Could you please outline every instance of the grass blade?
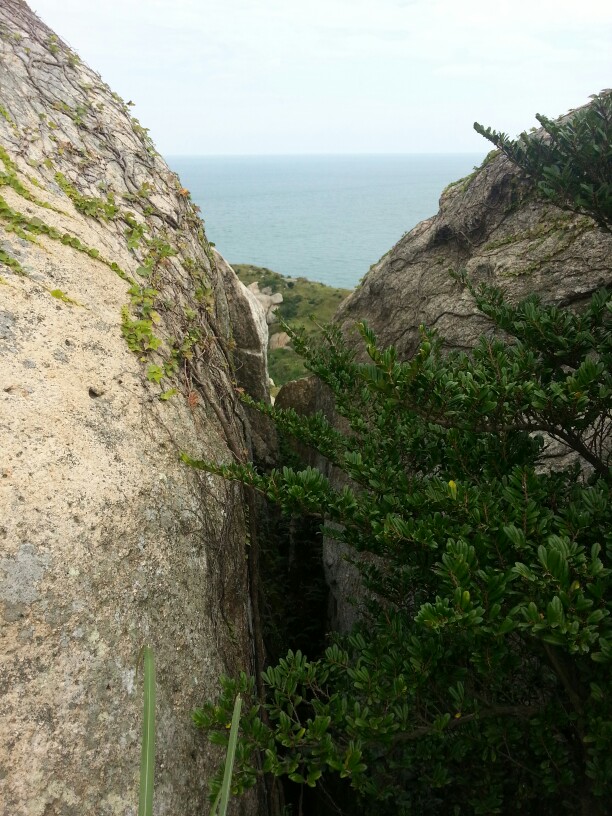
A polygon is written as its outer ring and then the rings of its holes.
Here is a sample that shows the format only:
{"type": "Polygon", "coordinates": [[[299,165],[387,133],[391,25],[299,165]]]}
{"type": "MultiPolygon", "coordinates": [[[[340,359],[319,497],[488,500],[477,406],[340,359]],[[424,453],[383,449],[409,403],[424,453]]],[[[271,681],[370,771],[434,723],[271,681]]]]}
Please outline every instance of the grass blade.
{"type": "Polygon", "coordinates": [[[242,703],[241,696],[238,695],[235,702],[234,707],[227,750],[224,773],[222,784],[219,794],[211,811],[211,816],[215,816],[217,804],[220,800],[219,816],[226,816],[231,790],[231,784],[236,747],[238,736],[239,722],[242,703]]]}
{"type": "Polygon", "coordinates": [[[140,777],[139,816],[152,816],[153,810],[153,800],[155,753],[155,711],[156,691],[154,657],[152,648],[146,644],[143,648],[144,664],[144,704],[140,777]]]}

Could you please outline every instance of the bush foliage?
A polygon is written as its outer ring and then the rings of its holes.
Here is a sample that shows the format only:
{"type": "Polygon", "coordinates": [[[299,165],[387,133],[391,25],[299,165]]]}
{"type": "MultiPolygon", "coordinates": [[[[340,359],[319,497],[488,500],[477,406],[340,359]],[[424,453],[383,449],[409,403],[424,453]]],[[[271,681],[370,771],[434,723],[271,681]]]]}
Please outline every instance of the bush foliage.
{"type": "Polygon", "coordinates": [[[593,97],[592,103],[555,122],[540,114],[535,116],[542,127],[542,133],[531,134],[523,133],[515,142],[506,135],[474,123],[475,129],[491,142],[532,178],[540,194],[558,205],[576,212],[589,214],[605,231],[612,232],[612,91],[606,91],[593,97]]]}
{"type": "Polygon", "coordinates": [[[224,678],[220,701],[204,705],[194,717],[216,743],[225,744],[235,695],[242,692],[252,701],[242,719],[234,785],[237,793],[252,785],[262,771],[308,786],[323,785],[332,774],[347,779],[358,797],[351,813],[389,814],[606,813],[605,793],[612,783],[612,676],[610,452],[609,424],[612,405],[611,294],[599,290],[579,315],[532,298],[513,306],[496,289],[474,287],[464,278],[478,306],[506,339],[483,338],[472,353],[443,352],[442,338],[423,328],[420,349],[410,361],[399,361],[393,348],[381,349],[366,324],[359,325],[369,362],[359,363],[335,328],[327,329],[326,342],[315,348],[303,334],[293,338],[311,370],[331,389],[346,432],[319,415],[307,418],[262,405],[282,430],[311,446],[346,476],[340,489],[316,469],[281,468],[265,475],[242,465],[191,464],[255,487],[290,514],[317,513],[326,519],[328,535],[347,545],[363,578],[365,607],[362,620],[348,637],[333,636],[325,653],[311,659],[294,650],[263,674],[267,699],[256,701],[251,677],[224,678]],[[548,456],[561,445],[569,455],[565,460],[548,456]]]}

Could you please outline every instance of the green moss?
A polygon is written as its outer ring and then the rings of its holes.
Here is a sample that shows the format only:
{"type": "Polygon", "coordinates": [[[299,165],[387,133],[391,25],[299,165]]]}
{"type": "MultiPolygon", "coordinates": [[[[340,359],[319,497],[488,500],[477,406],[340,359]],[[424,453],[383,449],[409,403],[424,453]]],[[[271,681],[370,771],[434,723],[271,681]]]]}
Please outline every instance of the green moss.
{"type": "Polygon", "coordinates": [[[43,189],[43,187],[38,180],[34,177],[30,175],[27,175],[26,177],[29,183],[36,187],[40,189],[43,189]]]}
{"type": "Polygon", "coordinates": [[[14,132],[18,134],[18,128],[16,124],[10,115],[8,111],[4,106],[0,105],[0,114],[11,127],[14,132]]]}
{"type": "Polygon", "coordinates": [[[554,251],[550,257],[565,248],[577,237],[589,228],[593,228],[593,222],[586,218],[580,219],[572,229],[571,223],[576,216],[564,213],[555,217],[548,217],[528,230],[512,234],[486,244],[483,248],[483,252],[492,251],[515,243],[541,241],[557,233],[559,234],[559,249],[554,251]]]}
{"type": "Polygon", "coordinates": [[[516,270],[512,275],[515,276],[530,274],[540,269],[544,266],[553,261],[563,252],[569,248],[576,240],[581,235],[596,228],[595,222],[590,218],[586,217],[581,219],[574,225],[561,231],[558,240],[553,249],[546,253],[542,254],[535,260],[530,263],[523,269],[516,270]]]}
{"type": "MultiPolygon", "coordinates": [[[[26,274],[24,270],[19,261],[10,255],[4,250],[0,249],[0,263],[9,268],[14,273],[20,275],[24,275],[26,274]]],[[[2,280],[3,284],[7,281],[2,280]]]]}
{"type": "Polygon", "coordinates": [[[513,234],[497,240],[487,243],[483,248],[483,252],[492,251],[511,244],[525,239],[524,235],[518,234],[513,234]]]}
{"type": "Polygon", "coordinates": [[[53,297],[69,305],[73,305],[80,306],[82,305],[75,300],[69,297],[63,290],[59,289],[52,289],[54,290],[49,290],[49,294],[53,297]]]}
{"type": "Polygon", "coordinates": [[[507,278],[531,274],[557,258],[560,254],[566,250],[584,233],[595,229],[595,223],[591,218],[583,217],[576,220],[576,215],[564,213],[552,218],[548,217],[530,229],[490,242],[483,247],[484,252],[496,250],[505,246],[521,243],[526,243],[525,253],[532,252],[537,248],[537,258],[530,262],[525,267],[518,267],[506,273],[507,278]],[[550,250],[545,252],[539,248],[547,242],[554,238],[554,242],[549,243],[550,250]]]}

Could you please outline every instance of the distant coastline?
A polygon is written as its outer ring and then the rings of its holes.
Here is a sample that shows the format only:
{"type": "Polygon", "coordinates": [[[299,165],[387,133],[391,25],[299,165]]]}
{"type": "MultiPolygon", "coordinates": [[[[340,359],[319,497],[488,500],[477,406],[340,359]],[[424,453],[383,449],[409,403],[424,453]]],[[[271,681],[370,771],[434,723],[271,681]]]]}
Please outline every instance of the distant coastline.
{"type": "Polygon", "coordinates": [[[437,212],[440,194],[447,184],[468,174],[485,156],[484,152],[473,154],[406,154],[270,156],[170,156],[166,159],[202,210],[208,237],[230,262],[269,267],[290,277],[302,277],[336,287],[353,288],[371,266],[417,223],[437,212]]]}

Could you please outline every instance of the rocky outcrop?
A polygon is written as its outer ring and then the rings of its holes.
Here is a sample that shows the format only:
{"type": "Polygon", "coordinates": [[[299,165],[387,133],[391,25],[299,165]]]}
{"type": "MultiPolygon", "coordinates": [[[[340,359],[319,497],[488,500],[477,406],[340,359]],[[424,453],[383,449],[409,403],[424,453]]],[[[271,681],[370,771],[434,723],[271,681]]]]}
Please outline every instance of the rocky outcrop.
{"type": "MultiPolygon", "coordinates": [[[[267,358],[268,342],[268,323],[265,309],[260,300],[250,287],[246,287],[237,277],[227,262],[214,250],[217,266],[224,279],[227,296],[232,333],[230,343],[232,364],[236,382],[240,389],[257,401],[270,403],[270,381],[267,358]]],[[[253,408],[245,406],[243,410],[248,421],[252,446],[250,453],[251,457],[260,464],[269,465],[275,460],[277,449],[276,431],[271,420],[253,408]]]]}
{"type": "Polygon", "coordinates": [[[283,348],[285,348],[291,344],[291,338],[285,331],[281,331],[274,334],[270,337],[269,344],[269,349],[272,350],[283,348]]]}
{"type": "Polygon", "coordinates": [[[273,292],[271,287],[265,287],[260,290],[259,284],[256,280],[247,287],[258,300],[265,312],[267,323],[272,325],[276,320],[275,312],[278,307],[283,301],[283,295],[279,292],[273,292]]]}
{"type": "Polygon", "coordinates": [[[213,250],[217,268],[223,277],[228,302],[232,335],[230,343],[237,382],[250,396],[260,401],[269,402],[267,350],[268,344],[268,324],[266,311],[260,300],[251,288],[245,286],[238,278],[230,266],[217,251],[213,250]]]}
{"type": "MultiPolygon", "coordinates": [[[[154,149],[148,135],[119,98],[19,0],[6,0],[0,7],[0,447],[0,813],[4,816],[130,815],[136,813],[143,683],[135,671],[141,645],[151,643],[158,664],[156,814],[205,814],[207,783],[220,758],[191,726],[190,710],[216,692],[220,673],[256,669],[242,488],[189,470],[178,458],[181,451],[217,461],[246,458],[251,444],[247,421],[236,396],[236,385],[259,380],[266,368],[261,316],[221,258],[212,252],[189,194],[154,149]],[[232,370],[231,356],[241,356],[237,371],[232,370]]],[[[261,813],[253,798],[235,804],[236,812],[261,813]]]]}
{"type": "Polygon", "coordinates": [[[335,318],[346,328],[363,319],[374,329],[382,346],[395,344],[402,358],[410,356],[418,345],[420,324],[438,329],[452,347],[471,348],[479,336],[489,328],[488,323],[475,309],[471,296],[449,273],[465,269],[473,282],[485,282],[503,289],[512,302],[534,293],[551,302],[579,307],[593,291],[612,280],[612,236],[602,234],[590,218],[565,212],[536,198],[531,184],[521,179],[519,171],[501,154],[490,154],[482,167],[467,178],[450,185],[442,194],[439,213],[407,233],[366,275],[361,285],[340,306],[335,318]]]}

